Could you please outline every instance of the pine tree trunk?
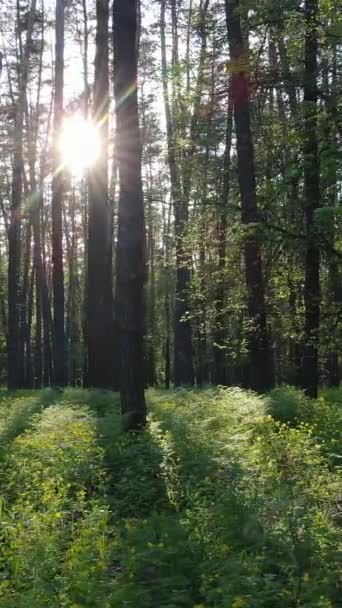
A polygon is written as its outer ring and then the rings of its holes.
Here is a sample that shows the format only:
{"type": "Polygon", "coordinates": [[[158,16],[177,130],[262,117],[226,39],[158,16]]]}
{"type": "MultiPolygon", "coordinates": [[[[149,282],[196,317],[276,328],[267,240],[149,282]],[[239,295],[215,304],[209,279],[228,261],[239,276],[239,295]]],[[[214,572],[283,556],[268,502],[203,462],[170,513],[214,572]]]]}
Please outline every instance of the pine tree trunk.
{"type": "Polygon", "coordinates": [[[40,209],[42,200],[42,196],[41,192],[37,193],[37,186],[35,172],[35,164],[36,158],[33,152],[30,159],[30,177],[31,191],[33,193],[33,206],[31,215],[33,234],[33,263],[35,282],[35,292],[36,300],[35,311],[36,315],[35,324],[34,363],[34,387],[39,389],[42,385],[42,372],[43,368],[42,347],[42,302],[43,274],[40,227],[40,209]]]}
{"type": "MultiPolygon", "coordinates": [[[[53,323],[51,302],[50,293],[52,292],[51,277],[51,268],[47,261],[47,255],[51,256],[51,250],[48,245],[47,238],[46,221],[46,211],[44,207],[44,200],[42,194],[40,209],[41,245],[42,257],[42,269],[44,280],[42,287],[42,307],[43,329],[43,386],[47,386],[51,384],[53,380],[53,323]]],[[[40,188],[42,193],[42,187],[44,171],[41,169],[40,180],[40,188]]],[[[42,167],[45,163],[41,162],[42,167]]]]}
{"type": "MultiPolygon", "coordinates": [[[[21,209],[23,182],[23,126],[26,92],[29,70],[29,62],[36,7],[36,0],[32,0],[29,12],[27,32],[25,49],[21,58],[21,65],[19,83],[19,91],[15,115],[14,138],[13,170],[11,200],[10,224],[8,233],[9,249],[8,280],[8,388],[15,388],[20,385],[22,378],[20,380],[20,347],[21,337],[19,328],[20,315],[19,311],[20,299],[20,271],[21,249],[20,243],[21,239],[21,209]]],[[[18,1],[17,8],[18,20],[20,13],[18,1]]]]}
{"type": "Polygon", "coordinates": [[[32,345],[31,341],[32,325],[33,310],[34,292],[34,288],[35,274],[34,267],[32,267],[31,272],[27,302],[27,313],[25,337],[25,386],[30,389],[34,387],[34,372],[32,356],[32,345]]]}
{"type": "Polygon", "coordinates": [[[253,235],[255,228],[254,224],[258,222],[254,153],[251,129],[249,78],[245,65],[247,61],[246,52],[241,29],[239,0],[226,0],[226,15],[232,72],[230,86],[235,122],[237,146],[238,173],[241,203],[242,222],[246,232],[244,243],[244,251],[247,295],[248,313],[252,327],[249,333],[250,374],[248,383],[250,388],[259,392],[269,389],[273,384],[274,380],[273,361],[267,327],[265,294],[263,280],[261,249],[258,237],[253,235]]]}
{"type": "MultiPolygon", "coordinates": [[[[189,262],[186,262],[183,244],[183,239],[188,217],[188,210],[182,198],[181,179],[176,156],[176,136],[171,109],[168,87],[168,80],[167,76],[168,70],[166,50],[165,15],[166,1],[162,0],[161,5],[160,23],[162,72],[164,100],[167,132],[168,161],[170,173],[172,203],[174,208],[175,222],[176,268],[176,290],[174,336],[174,381],[176,385],[189,384],[194,384],[194,377],[192,343],[191,326],[190,322],[187,318],[188,308],[188,292],[190,281],[190,273],[189,262]]],[[[176,27],[175,6],[173,1],[172,7],[173,25],[173,62],[178,62],[178,44],[176,27]]],[[[173,98],[178,94],[174,91],[173,98]]]]}
{"type": "Polygon", "coordinates": [[[144,355],[143,351],[144,317],[145,245],[144,211],[141,175],[141,146],[139,134],[137,89],[137,0],[114,0],[113,8],[114,26],[114,88],[116,108],[117,147],[118,169],[120,189],[117,252],[116,266],[117,272],[115,313],[119,333],[120,355],[120,393],[122,414],[127,415],[128,428],[137,429],[143,426],[146,420],[146,410],[144,394],[144,355]]]}
{"type": "MultiPolygon", "coordinates": [[[[146,381],[147,385],[152,386],[157,383],[156,377],[155,356],[155,321],[156,315],[155,298],[155,256],[153,219],[151,193],[148,191],[147,198],[147,225],[148,239],[147,243],[148,261],[149,273],[147,289],[148,288],[147,324],[146,349],[146,381]]],[[[152,171],[150,167],[150,185],[152,185],[152,171]]]]}
{"type": "Polygon", "coordinates": [[[108,0],[97,0],[96,5],[97,23],[95,69],[95,81],[93,119],[98,126],[101,139],[101,155],[89,173],[89,209],[88,232],[88,266],[87,289],[87,331],[88,353],[88,385],[93,387],[112,388],[116,371],[114,368],[112,278],[112,256],[111,211],[108,193],[108,115],[109,93],[108,66],[108,32],[109,4],[108,0]]]}
{"type": "Polygon", "coordinates": [[[305,0],[305,20],[306,24],[305,41],[304,90],[304,190],[305,212],[306,240],[304,298],[305,310],[304,343],[302,386],[309,396],[315,398],[318,391],[318,357],[320,306],[320,278],[319,274],[320,258],[318,236],[315,232],[315,210],[319,207],[320,201],[319,164],[317,130],[317,64],[318,46],[317,42],[318,10],[317,0],[305,0]]]}
{"type": "Polygon", "coordinates": [[[167,218],[164,217],[163,243],[164,249],[164,260],[163,265],[164,285],[165,285],[164,292],[165,329],[164,355],[165,359],[164,364],[165,388],[169,390],[171,377],[171,358],[170,354],[171,348],[171,342],[170,335],[171,331],[170,322],[170,292],[171,288],[170,265],[170,236],[171,222],[172,202],[170,201],[168,208],[167,218]]]}
{"type": "Polygon", "coordinates": [[[55,55],[55,87],[54,110],[54,137],[55,143],[53,167],[54,171],[52,185],[52,251],[53,273],[53,310],[54,314],[53,323],[53,384],[62,387],[66,382],[65,339],[64,316],[64,275],[63,252],[62,212],[64,180],[60,156],[57,146],[58,137],[62,126],[63,114],[64,65],[64,0],[56,0],[56,32],[55,55]]]}
{"type": "Polygon", "coordinates": [[[39,283],[39,279],[37,277],[37,268],[35,263],[35,276],[36,280],[35,287],[36,296],[35,303],[35,310],[36,314],[35,323],[35,331],[34,354],[34,384],[35,388],[41,388],[42,384],[43,376],[43,368],[42,345],[42,313],[41,292],[39,283]]]}
{"type": "Polygon", "coordinates": [[[21,379],[21,385],[27,388],[33,388],[28,385],[28,379],[26,375],[26,370],[30,370],[32,366],[32,361],[28,361],[26,357],[31,356],[31,346],[28,342],[28,335],[29,331],[28,324],[28,316],[30,292],[30,281],[31,259],[31,244],[32,236],[31,219],[29,219],[26,224],[25,245],[23,259],[23,277],[21,293],[20,322],[20,331],[21,333],[19,355],[19,376],[21,379]]]}

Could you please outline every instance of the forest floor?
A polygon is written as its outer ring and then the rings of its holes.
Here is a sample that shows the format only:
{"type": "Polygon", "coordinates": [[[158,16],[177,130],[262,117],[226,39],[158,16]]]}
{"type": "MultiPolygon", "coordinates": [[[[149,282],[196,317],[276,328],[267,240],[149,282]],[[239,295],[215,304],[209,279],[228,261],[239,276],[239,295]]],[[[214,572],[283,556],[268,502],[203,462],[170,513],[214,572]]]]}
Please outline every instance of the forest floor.
{"type": "Polygon", "coordinates": [[[124,432],[118,408],[118,396],[108,392],[67,389],[62,394],[49,390],[16,393],[0,392],[0,608],[243,608],[342,607],[342,391],[328,390],[315,402],[308,402],[300,392],[290,388],[280,388],[263,398],[239,389],[211,389],[200,391],[148,391],[149,423],[145,431],[135,436],[124,432]]]}

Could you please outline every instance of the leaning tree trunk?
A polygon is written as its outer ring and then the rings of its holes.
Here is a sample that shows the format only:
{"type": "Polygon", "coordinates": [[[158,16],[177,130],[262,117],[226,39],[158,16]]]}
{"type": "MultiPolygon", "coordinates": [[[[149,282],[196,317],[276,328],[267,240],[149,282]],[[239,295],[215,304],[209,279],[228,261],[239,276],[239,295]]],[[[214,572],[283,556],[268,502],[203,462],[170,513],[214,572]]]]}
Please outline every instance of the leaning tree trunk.
{"type": "Polygon", "coordinates": [[[257,236],[253,234],[258,218],[255,171],[254,152],[251,130],[249,79],[246,66],[247,62],[246,51],[241,29],[240,10],[240,0],[226,0],[226,14],[232,73],[231,78],[231,97],[233,106],[236,132],[239,188],[240,187],[242,222],[246,232],[244,242],[244,250],[248,311],[252,327],[249,333],[250,375],[248,383],[251,389],[261,392],[270,388],[274,383],[273,361],[267,327],[265,295],[263,280],[262,260],[260,243],[257,236]]]}
{"type": "Polygon", "coordinates": [[[304,298],[305,310],[304,339],[303,371],[302,384],[309,397],[316,398],[318,389],[318,352],[320,309],[320,279],[319,275],[320,257],[318,236],[315,232],[315,210],[319,207],[320,201],[319,157],[317,131],[317,57],[318,53],[317,36],[318,4],[316,0],[305,0],[305,21],[306,25],[305,42],[304,91],[304,189],[306,240],[304,298]]]}
{"type": "Polygon", "coordinates": [[[114,22],[114,86],[116,110],[116,121],[118,169],[120,189],[116,270],[116,320],[119,334],[120,354],[120,392],[122,413],[127,415],[128,424],[131,429],[138,429],[144,425],[146,418],[146,411],[144,393],[144,358],[143,351],[144,315],[145,245],[144,212],[141,173],[141,145],[139,135],[137,85],[137,0],[114,0],[113,8],[114,22]]]}
{"type": "Polygon", "coordinates": [[[56,32],[55,55],[55,88],[54,111],[54,136],[55,146],[53,167],[54,171],[52,185],[52,251],[53,273],[53,310],[54,314],[53,325],[53,383],[58,386],[63,386],[66,380],[64,312],[64,277],[63,254],[62,214],[63,192],[63,172],[61,168],[60,155],[56,145],[62,125],[63,115],[64,62],[64,0],[56,0],[56,32]]]}
{"type": "Polygon", "coordinates": [[[89,386],[102,388],[112,388],[115,371],[114,367],[113,334],[112,270],[111,211],[108,193],[108,113],[109,97],[108,62],[108,34],[109,0],[97,0],[96,5],[97,22],[93,118],[97,125],[101,139],[101,155],[89,174],[89,205],[88,238],[87,316],[88,368],[87,382],[89,386]]]}

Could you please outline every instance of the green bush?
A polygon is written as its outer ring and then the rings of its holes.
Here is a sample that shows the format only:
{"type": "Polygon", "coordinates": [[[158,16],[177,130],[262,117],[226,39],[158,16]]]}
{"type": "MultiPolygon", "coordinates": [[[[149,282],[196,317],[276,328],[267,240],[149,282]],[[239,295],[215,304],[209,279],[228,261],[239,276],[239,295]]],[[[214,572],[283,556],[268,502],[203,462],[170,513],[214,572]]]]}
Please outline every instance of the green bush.
{"type": "Polygon", "coordinates": [[[306,397],[302,391],[293,387],[284,386],[275,389],[270,392],[268,402],[268,408],[269,412],[275,419],[287,424],[296,425],[302,421],[309,419],[312,413],[313,405],[311,400],[306,397]]]}
{"type": "Polygon", "coordinates": [[[338,466],[342,464],[342,390],[338,389],[330,389],[323,391],[317,400],[310,400],[305,396],[303,392],[292,387],[282,387],[271,391],[268,400],[268,410],[275,419],[281,422],[286,423],[292,426],[296,426],[305,423],[309,425],[322,450],[333,465],[338,466]]]}

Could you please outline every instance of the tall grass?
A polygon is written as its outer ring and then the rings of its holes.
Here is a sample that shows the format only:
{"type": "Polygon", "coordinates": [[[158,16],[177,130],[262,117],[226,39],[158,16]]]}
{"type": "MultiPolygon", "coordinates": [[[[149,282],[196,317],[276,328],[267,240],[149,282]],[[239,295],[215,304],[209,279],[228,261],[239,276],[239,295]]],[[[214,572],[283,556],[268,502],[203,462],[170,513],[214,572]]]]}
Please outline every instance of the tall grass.
{"type": "Polygon", "coordinates": [[[123,431],[118,406],[118,396],[106,391],[67,390],[61,395],[32,393],[15,398],[4,396],[8,432],[1,477],[0,608],[88,608],[294,608],[338,608],[341,604],[341,447],[341,401],[339,392],[326,392],[315,402],[309,402],[300,391],[284,387],[263,398],[239,389],[180,390],[167,392],[148,391],[149,422],[145,432],[131,435],[123,431]],[[22,423],[14,424],[16,410],[23,413],[22,423]]]}

